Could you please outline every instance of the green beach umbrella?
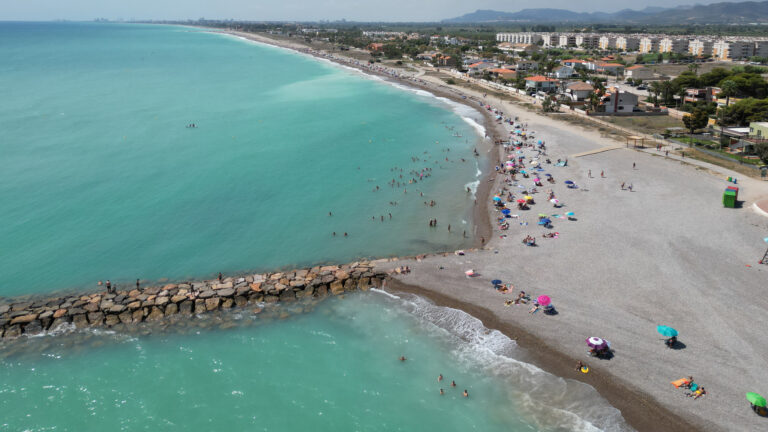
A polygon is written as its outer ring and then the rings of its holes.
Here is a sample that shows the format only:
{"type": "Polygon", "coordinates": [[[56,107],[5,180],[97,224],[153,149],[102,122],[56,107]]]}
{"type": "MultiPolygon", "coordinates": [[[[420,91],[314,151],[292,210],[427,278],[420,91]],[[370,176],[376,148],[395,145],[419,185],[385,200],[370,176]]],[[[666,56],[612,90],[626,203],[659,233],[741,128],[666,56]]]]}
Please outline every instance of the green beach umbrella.
{"type": "Polygon", "coordinates": [[[666,337],[674,337],[678,335],[679,334],[677,330],[668,326],[662,325],[658,325],[657,327],[657,331],[662,335],[666,337]]]}
{"type": "Polygon", "coordinates": [[[766,407],[766,399],[760,395],[756,393],[752,392],[748,392],[747,394],[746,392],[746,399],[752,404],[759,407],[766,407]]]}

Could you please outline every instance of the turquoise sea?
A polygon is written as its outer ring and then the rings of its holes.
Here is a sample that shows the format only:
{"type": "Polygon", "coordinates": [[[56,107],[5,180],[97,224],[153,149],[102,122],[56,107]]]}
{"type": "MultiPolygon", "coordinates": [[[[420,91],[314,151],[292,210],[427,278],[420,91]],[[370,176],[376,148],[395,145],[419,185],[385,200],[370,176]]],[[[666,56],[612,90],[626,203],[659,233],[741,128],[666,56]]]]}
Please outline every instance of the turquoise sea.
{"type": "Polygon", "coordinates": [[[285,50],[185,27],[84,23],[0,23],[0,85],[3,89],[0,117],[2,167],[0,179],[0,295],[92,287],[100,280],[118,281],[201,278],[241,271],[273,269],[326,262],[346,262],[361,257],[401,255],[460,248],[471,242],[471,197],[465,186],[476,181],[481,163],[471,155],[480,138],[474,127],[445,102],[395,87],[362,74],[285,50]],[[431,218],[438,218],[439,229],[427,227],[431,218]]]}
{"type": "MultiPolygon", "coordinates": [[[[359,257],[416,253],[464,247],[471,241],[471,192],[485,161],[473,158],[471,149],[481,145],[476,112],[309,57],[221,35],[182,27],[80,23],[0,23],[0,162],[0,297],[93,287],[96,280],[117,281],[204,278],[214,274],[353,260],[359,257]],[[427,220],[437,217],[440,228],[429,230],[427,220]]],[[[620,414],[589,386],[550,375],[525,362],[514,342],[461,311],[435,306],[418,297],[399,298],[376,290],[338,297],[276,305],[262,305],[138,326],[125,333],[104,329],[60,329],[48,334],[0,341],[0,431],[220,431],[570,431],[629,431],[620,414]]]]}

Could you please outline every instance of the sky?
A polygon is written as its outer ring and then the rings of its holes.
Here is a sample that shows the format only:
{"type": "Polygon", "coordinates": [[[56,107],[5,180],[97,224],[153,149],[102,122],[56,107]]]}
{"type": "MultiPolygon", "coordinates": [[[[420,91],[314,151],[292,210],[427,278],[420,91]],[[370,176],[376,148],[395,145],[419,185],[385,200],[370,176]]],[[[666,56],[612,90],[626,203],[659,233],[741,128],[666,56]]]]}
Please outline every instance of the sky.
{"type": "Polygon", "coordinates": [[[706,0],[648,0],[641,2],[626,0],[585,0],[578,2],[571,0],[550,0],[540,3],[516,0],[282,0],[0,0],[0,20],[12,20],[27,21],[64,19],[69,20],[91,20],[97,18],[132,20],[137,19],[176,20],[205,18],[212,19],[225,19],[291,21],[345,20],[364,21],[437,21],[462,15],[478,9],[489,9],[512,12],[527,8],[540,7],[568,9],[582,12],[603,11],[610,12],[627,8],[640,9],[650,6],[671,7],[696,3],[713,3],[706,0]]]}

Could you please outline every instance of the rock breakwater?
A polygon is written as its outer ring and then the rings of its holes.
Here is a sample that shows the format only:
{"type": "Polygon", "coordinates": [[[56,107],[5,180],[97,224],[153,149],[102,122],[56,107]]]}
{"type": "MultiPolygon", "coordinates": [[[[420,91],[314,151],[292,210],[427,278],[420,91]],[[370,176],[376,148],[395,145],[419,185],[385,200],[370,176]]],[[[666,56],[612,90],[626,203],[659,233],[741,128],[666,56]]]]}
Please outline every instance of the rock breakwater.
{"type": "Polygon", "coordinates": [[[73,325],[77,328],[92,327],[110,327],[162,320],[166,317],[182,314],[193,315],[261,303],[289,302],[308,297],[319,297],[382,286],[386,273],[377,269],[369,262],[357,262],[343,265],[320,266],[283,272],[244,275],[207,281],[176,283],[135,289],[41,297],[27,300],[6,299],[0,302],[0,336],[4,338],[14,338],[25,334],[32,335],[54,330],[64,325],[73,325]]]}

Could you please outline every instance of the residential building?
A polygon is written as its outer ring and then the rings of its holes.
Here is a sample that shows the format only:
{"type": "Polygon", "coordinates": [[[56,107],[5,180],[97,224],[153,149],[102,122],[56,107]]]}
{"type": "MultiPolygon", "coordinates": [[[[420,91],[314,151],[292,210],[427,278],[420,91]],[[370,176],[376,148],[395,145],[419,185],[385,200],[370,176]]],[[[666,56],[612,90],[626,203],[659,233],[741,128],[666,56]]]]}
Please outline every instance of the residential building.
{"type": "Polygon", "coordinates": [[[544,33],[543,35],[542,33],[543,42],[543,46],[548,47],[557,47],[559,44],[560,38],[559,34],[553,33],[544,33]]]}
{"type": "Polygon", "coordinates": [[[529,71],[534,70],[538,68],[538,62],[530,60],[520,60],[516,63],[515,68],[515,70],[520,71],[529,71]]]}
{"type": "Polygon", "coordinates": [[[712,55],[713,41],[704,39],[698,38],[690,41],[688,49],[689,54],[696,56],[708,56],[712,55]]]}
{"type": "Polygon", "coordinates": [[[761,139],[768,139],[768,122],[750,122],[749,127],[749,136],[761,139]]]}
{"type": "Polygon", "coordinates": [[[619,91],[617,88],[610,88],[600,100],[599,111],[601,112],[610,113],[633,112],[638,103],[638,95],[632,93],[619,91]]]}
{"type": "Polygon", "coordinates": [[[550,92],[556,90],[558,85],[558,80],[556,79],[546,77],[541,75],[526,77],[525,80],[525,86],[526,90],[533,91],[539,91],[550,92]]]}
{"type": "Polygon", "coordinates": [[[488,69],[487,71],[491,76],[508,80],[512,80],[516,79],[517,75],[516,71],[512,69],[502,68],[494,68],[492,69],[488,69]]]}
{"type": "Polygon", "coordinates": [[[764,57],[764,58],[768,58],[768,40],[759,40],[754,44],[756,44],[755,49],[755,56],[764,57]]]}
{"type": "Polygon", "coordinates": [[[651,70],[646,67],[642,65],[635,65],[630,67],[626,68],[624,74],[626,79],[641,80],[646,80],[654,78],[654,74],[651,70]]]}
{"type": "Polygon", "coordinates": [[[585,69],[587,68],[585,64],[588,63],[584,60],[576,59],[567,59],[565,60],[561,60],[560,63],[564,66],[570,67],[576,69],[581,68],[585,69]]]}
{"type": "Polygon", "coordinates": [[[372,52],[378,52],[383,50],[384,44],[382,43],[370,43],[367,48],[372,52]]]}
{"type": "Polygon", "coordinates": [[[717,59],[722,60],[735,60],[746,59],[754,56],[755,46],[754,42],[731,40],[719,40],[712,44],[712,56],[717,59]]]}
{"type": "Polygon", "coordinates": [[[613,75],[615,76],[623,74],[624,70],[624,65],[618,63],[614,63],[596,62],[595,65],[595,72],[602,73],[608,75],[613,75]]]}
{"type": "Polygon", "coordinates": [[[580,47],[586,49],[595,49],[599,48],[600,42],[601,37],[599,35],[589,34],[580,34],[575,36],[575,46],[580,47]]]}
{"type": "Polygon", "coordinates": [[[586,83],[581,81],[577,81],[571,83],[566,86],[565,93],[572,101],[583,101],[589,98],[590,94],[594,91],[592,85],[586,83]]]}
{"type": "Polygon", "coordinates": [[[576,41],[576,35],[571,34],[568,34],[564,35],[560,35],[559,38],[558,43],[558,47],[568,48],[569,47],[575,47],[577,46],[576,41]]]}
{"type": "Polygon", "coordinates": [[[702,102],[707,103],[712,102],[717,100],[717,96],[720,92],[720,88],[714,87],[705,87],[707,88],[700,89],[690,88],[685,90],[685,95],[683,99],[684,102],[693,103],[702,102]]]}
{"type": "Polygon", "coordinates": [[[639,43],[639,49],[638,49],[640,53],[653,53],[659,51],[659,43],[660,39],[656,37],[649,37],[648,36],[640,38],[639,43]]]}
{"type": "Polygon", "coordinates": [[[639,48],[639,38],[635,37],[627,36],[620,36],[616,38],[615,44],[615,48],[619,50],[624,52],[628,52],[637,51],[639,48]]]}
{"type": "Polygon", "coordinates": [[[599,39],[598,45],[599,49],[604,50],[608,50],[612,48],[615,48],[616,44],[616,38],[611,36],[601,36],[599,39]]]}
{"type": "Polygon", "coordinates": [[[569,66],[560,66],[562,67],[556,69],[553,73],[554,77],[558,79],[563,79],[570,78],[576,75],[578,75],[577,74],[574,68],[569,66]]]}
{"type": "Polygon", "coordinates": [[[433,66],[440,67],[457,67],[457,62],[456,58],[452,56],[447,56],[439,55],[434,57],[432,62],[433,66]]]}
{"type": "Polygon", "coordinates": [[[467,65],[468,73],[471,75],[481,75],[487,70],[491,69],[495,67],[495,65],[489,62],[478,62],[467,65]]]}
{"type": "Polygon", "coordinates": [[[659,42],[659,52],[666,53],[676,53],[680,54],[684,53],[688,51],[689,39],[684,38],[663,37],[659,42]]]}
{"type": "Polygon", "coordinates": [[[523,44],[532,45],[537,43],[543,40],[542,35],[536,33],[528,32],[519,32],[515,33],[498,33],[496,36],[496,40],[499,42],[508,42],[512,44],[523,44]]]}

